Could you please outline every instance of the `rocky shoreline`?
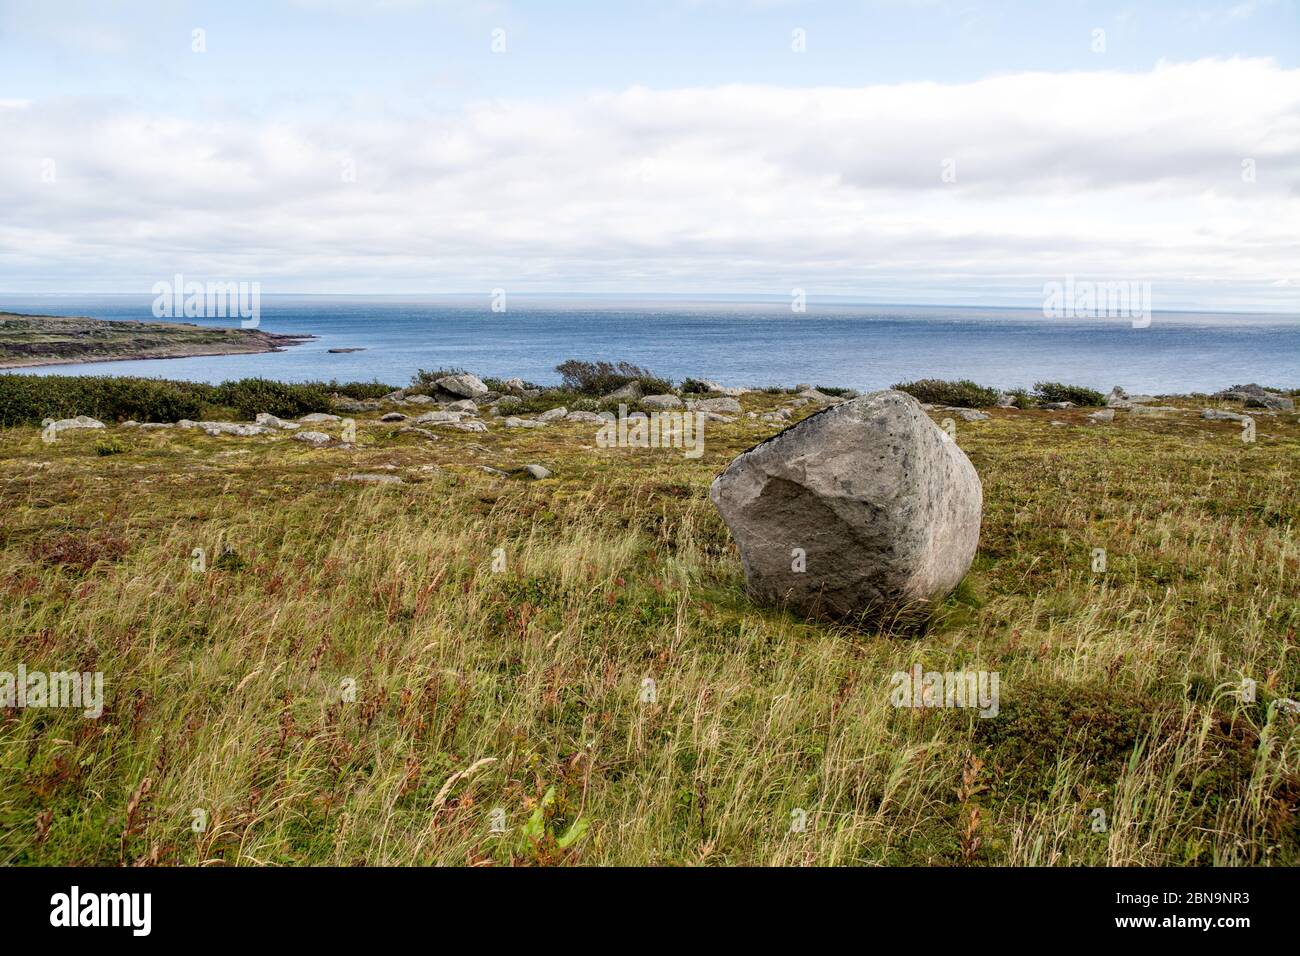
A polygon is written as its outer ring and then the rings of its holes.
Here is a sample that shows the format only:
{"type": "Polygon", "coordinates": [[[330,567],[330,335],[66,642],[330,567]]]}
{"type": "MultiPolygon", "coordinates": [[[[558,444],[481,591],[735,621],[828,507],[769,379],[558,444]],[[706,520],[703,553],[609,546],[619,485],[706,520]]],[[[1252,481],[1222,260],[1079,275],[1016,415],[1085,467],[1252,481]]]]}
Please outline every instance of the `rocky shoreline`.
{"type": "Polygon", "coordinates": [[[213,328],[178,322],[142,322],[131,320],[104,320],[87,317],[34,315],[0,312],[0,370],[70,364],[278,352],[314,338],[310,335],[285,335],[244,328],[213,328]]]}

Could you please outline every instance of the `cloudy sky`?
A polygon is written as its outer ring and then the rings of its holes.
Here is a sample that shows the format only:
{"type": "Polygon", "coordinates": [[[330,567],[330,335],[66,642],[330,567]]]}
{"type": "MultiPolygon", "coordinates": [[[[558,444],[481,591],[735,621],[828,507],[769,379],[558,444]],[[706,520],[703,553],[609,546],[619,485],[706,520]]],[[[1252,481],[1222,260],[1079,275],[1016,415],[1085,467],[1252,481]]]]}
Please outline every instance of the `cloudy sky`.
{"type": "Polygon", "coordinates": [[[839,295],[876,302],[1039,305],[1046,280],[1149,280],[1156,308],[1300,311],[1300,15],[1293,0],[1179,3],[724,0],[484,0],[263,0],[257,3],[72,0],[0,0],[0,292],[142,291],[167,277],[261,281],[264,292],[652,292],[839,295]]]}

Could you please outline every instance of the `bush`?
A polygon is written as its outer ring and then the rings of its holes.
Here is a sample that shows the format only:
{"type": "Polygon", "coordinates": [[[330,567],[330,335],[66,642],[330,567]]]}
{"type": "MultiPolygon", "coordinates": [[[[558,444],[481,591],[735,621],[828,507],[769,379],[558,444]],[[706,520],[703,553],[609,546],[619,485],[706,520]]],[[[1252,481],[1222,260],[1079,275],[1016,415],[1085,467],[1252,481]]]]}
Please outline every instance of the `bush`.
{"type": "Polygon", "coordinates": [[[702,381],[692,378],[686,378],[680,385],[680,392],[684,394],[702,394],[710,392],[711,390],[708,384],[702,381]]]}
{"type": "Polygon", "coordinates": [[[1040,402],[1070,402],[1081,407],[1096,407],[1105,405],[1105,395],[1095,390],[1080,386],[1075,386],[1052,382],[1039,382],[1034,385],[1035,394],[1040,402]]]}
{"type": "Polygon", "coordinates": [[[979,408],[996,406],[999,394],[997,390],[981,386],[970,380],[951,381],[939,380],[919,380],[914,382],[895,384],[892,388],[910,394],[923,403],[959,407],[979,408]]]}
{"type": "Polygon", "coordinates": [[[106,422],[126,420],[173,422],[183,418],[200,419],[207,403],[211,402],[214,388],[207,384],[131,377],[32,375],[0,375],[0,425],[38,425],[45,418],[62,419],[84,414],[106,422]]]}
{"type": "Polygon", "coordinates": [[[331,407],[330,396],[323,386],[312,384],[292,384],[257,378],[250,378],[224,383],[214,389],[213,399],[216,403],[233,409],[245,419],[253,419],[258,413],[266,412],[281,418],[294,418],[308,413],[329,411],[331,407]]]}
{"type": "Polygon", "coordinates": [[[128,448],[118,437],[106,437],[98,440],[94,447],[96,455],[103,457],[124,453],[128,448]]]}
{"type": "Polygon", "coordinates": [[[855,391],[851,388],[834,386],[822,386],[818,385],[813,387],[818,391],[824,394],[839,397],[846,397],[851,393],[855,391]]]}
{"type": "Polygon", "coordinates": [[[406,390],[407,395],[418,394],[428,394],[436,388],[436,380],[451,375],[466,374],[466,370],[461,368],[445,368],[432,370],[418,369],[416,375],[412,377],[411,383],[406,390]]]}
{"type": "Polygon", "coordinates": [[[363,382],[338,383],[335,379],[327,383],[320,382],[310,383],[313,387],[318,387],[331,394],[336,394],[358,400],[380,399],[385,395],[397,390],[396,387],[376,381],[367,383],[363,382]]]}
{"type": "Polygon", "coordinates": [[[591,362],[569,359],[555,368],[561,375],[564,388],[587,395],[603,396],[637,380],[647,394],[665,393],[672,390],[671,382],[660,378],[648,370],[628,362],[613,364],[603,361],[591,362]]]}

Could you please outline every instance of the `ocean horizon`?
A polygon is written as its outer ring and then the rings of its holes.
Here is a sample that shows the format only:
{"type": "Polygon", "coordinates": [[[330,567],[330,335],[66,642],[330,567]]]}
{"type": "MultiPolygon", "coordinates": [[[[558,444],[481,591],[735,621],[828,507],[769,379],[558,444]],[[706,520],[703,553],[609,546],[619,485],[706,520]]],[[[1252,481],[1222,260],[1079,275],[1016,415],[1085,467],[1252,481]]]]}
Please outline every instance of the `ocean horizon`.
{"type": "MultiPolygon", "coordinates": [[[[1030,387],[1037,381],[1061,381],[1104,390],[1114,385],[1150,393],[1210,392],[1249,381],[1280,388],[1300,387],[1300,314],[1153,311],[1149,325],[1136,325],[1127,318],[1045,318],[1040,308],[886,304],[810,299],[805,313],[792,313],[789,298],[749,296],[601,295],[511,295],[506,312],[493,312],[488,295],[336,295],[266,294],[261,297],[261,331],[315,338],[275,353],[66,364],[9,370],[20,373],[129,375],[211,382],[255,376],[286,381],[377,381],[404,386],[419,369],[462,367],[483,377],[520,377],[543,385],[559,382],[554,366],[567,359],[629,361],[674,380],[693,377],[746,386],[810,384],[875,389],[918,378],[969,379],[999,388],[1030,387]]],[[[152,295],[79,293],[0,295],[0,311],[154,322],[152,295]]],[[[177,319],[203,326],[238,326],[237,319],[177,319]]]]}

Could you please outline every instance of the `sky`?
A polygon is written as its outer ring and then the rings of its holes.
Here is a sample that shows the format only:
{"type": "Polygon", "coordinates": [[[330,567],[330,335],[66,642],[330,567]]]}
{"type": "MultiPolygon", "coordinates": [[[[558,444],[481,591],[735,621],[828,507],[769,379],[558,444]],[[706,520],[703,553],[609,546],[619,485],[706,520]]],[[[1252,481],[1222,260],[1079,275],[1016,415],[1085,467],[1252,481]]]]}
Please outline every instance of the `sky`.
{"type": "Polygon", "coordinates": [[[0,0],[0,292],[141,292],[180,272],[189,280],[258,281],[265,293],[712,293],[831,296],[870,302],[1037,306],[1047,281],[1148,281],[1155,308],[1300,312],[1300,17],[1295,0],[1224,2],[946,2],[942,0],[627,0],[616,2],[469,0],[121,0],[0,0]]]}

